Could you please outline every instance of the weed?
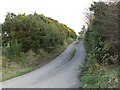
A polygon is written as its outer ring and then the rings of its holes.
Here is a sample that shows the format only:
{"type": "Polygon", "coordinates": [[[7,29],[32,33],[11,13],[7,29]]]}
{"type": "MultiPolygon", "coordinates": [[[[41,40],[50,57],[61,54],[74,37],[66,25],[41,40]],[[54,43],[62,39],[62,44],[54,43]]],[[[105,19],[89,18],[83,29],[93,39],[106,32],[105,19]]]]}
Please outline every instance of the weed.
{"type": "Polygon", "coordinates": [[[73,60],[71,59],[75,56],[76,52],[76,48],[71,54],[69,59],[68,60],[68,61],[73,60]]]}

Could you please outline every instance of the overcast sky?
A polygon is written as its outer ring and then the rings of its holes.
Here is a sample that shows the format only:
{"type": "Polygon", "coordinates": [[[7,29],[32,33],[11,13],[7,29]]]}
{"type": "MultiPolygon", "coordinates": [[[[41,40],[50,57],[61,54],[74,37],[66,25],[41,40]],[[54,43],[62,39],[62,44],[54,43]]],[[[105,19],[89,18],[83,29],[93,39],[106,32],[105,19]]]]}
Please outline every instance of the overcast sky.
{"type": "MultiPolygon", "coordinates": [[[[60,22],[65,24],[71,28],[74,29],[75,32],[79,32],[84,24],[85,22],[85,17],[84,13],[85,13],[87,8],[91,6],[89,5],[93,2],[91,1],[99,1],[97,0],[0,0],[0,23],[4,22],[5,14],[6,16],[7,12],[12,12],[16,14],[20,13],[24,13],[28,14],[36,12],[35,11],[40,14],[44,14],[46,16],[50,17],[59,21],[60,22]]],[[[101,0],[104,1],[106,0],[101,0]]]]}

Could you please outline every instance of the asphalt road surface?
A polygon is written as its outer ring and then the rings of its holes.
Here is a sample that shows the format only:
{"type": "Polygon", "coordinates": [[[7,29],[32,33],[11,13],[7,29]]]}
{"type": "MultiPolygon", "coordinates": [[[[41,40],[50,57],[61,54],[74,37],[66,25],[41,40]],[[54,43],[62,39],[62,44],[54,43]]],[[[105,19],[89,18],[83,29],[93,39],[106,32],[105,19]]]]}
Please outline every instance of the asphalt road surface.
{"type": "Polygon", "coordinates": [[[20,76],[17,77],[6,81],[2,82],[2,87],[5,88],[78,88],[80,85],[79,75],[81,70],[80,67],[81,66],[83,65],[85,58],[85,51],[84,46],[82,41],[77,44],[75,42],[69,45],[64,52],[57,57],[52,61],[40,68],[27,74],[20,76]],[[76,51],[75,56],[71,59],[73,60],[69,60],[71,54],[76,48],[76,51]]]}

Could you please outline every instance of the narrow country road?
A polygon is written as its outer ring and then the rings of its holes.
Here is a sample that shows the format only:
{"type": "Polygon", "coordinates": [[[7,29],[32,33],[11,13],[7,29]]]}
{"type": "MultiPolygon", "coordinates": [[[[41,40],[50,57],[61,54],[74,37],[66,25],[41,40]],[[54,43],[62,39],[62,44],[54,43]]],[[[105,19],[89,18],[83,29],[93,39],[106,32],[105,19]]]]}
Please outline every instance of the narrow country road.
{"type": "Polygon", "coordinates": [[[2,84],[4,85],[1,87],[6,88],[78,88],[80,85],[79,76],[81,69],[80,71],[80,66],[82,66],[84,62],[85,58],[85,51],[84,46],[82,41],[80,41],[77,45],[75,42],[69,45],[64,52],[54,59],[54,60],[40,68],[27,74],[21,76],[5,81],[2,84]],[[71,54],[76,48],[76,52],[74,57],[69,61],[71,54]]]}

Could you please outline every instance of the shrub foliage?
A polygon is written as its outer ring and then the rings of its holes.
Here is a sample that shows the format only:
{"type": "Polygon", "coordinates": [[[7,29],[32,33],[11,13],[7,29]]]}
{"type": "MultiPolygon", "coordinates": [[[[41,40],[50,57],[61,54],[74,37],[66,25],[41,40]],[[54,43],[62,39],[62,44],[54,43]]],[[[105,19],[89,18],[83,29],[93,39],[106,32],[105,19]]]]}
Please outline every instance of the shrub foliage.
{"type": "Polygon", "coordinates": [[[86,57],[86,62],[82,71],[80,78],[82,82],[81,87],[86,88],[118,88],[119,86],[119,72],[120,66],[118,66],[118,62],[120,59],[120,48],[119,41],[120,43],[119,34],[120,30],[119,27],[120,3],[120,2],[111,2],[109,3],[103,2],[99,1],[101,2],[94,2],[91,6],[89,10],[90,12],[91,13],[87,14],[88,22],[87,21],[88,26],[87,30],[84,33],[84,42],[86,49],[87,52],[86,57]]]}
{"type": "Polygon", "coordinates": [[[16,42],[22,46],[22,51],[25,52],[29,51],[31,49],[36,52],[40,48],[45,50],[49,52],[50,51],[55,49],[53,48],[57,45],[62,45],[64,44],[64,40],[68,39],[66,38],[71,38],[75,39],[76,37],[76,36],[75,32],[64,24],[60,23],[56,20],[53,20],[52,18],[44,16],[45,15],[40,15],[36,13],[27,15],[23,14],[20,14],[16,15],[13,13],[8,13],[6,16],[5,21],[2,25],[2,30],[3,46],[5,46],[9,43],[10,46],[13,46],[11,45],[16,43],[16,42]]]}
{"type": "Polygon", "coordinates": [[[88,52],[95,55],[93,55],[95,59],[99,62],[104,63],[110,63],[108,64],[119,63],[116,61],[120,58],[118,58],[120,52],[119,48],[120,48],[119,42],[120,42],[118,38],[119,37],[118,20],[118,13],[119,9],[117,7],[117,3],[113,3],[97,2],[93,2],[95,3],[91,5],[90,10],[92,13],[93,11],[93,17],[91,22],[88,28],[88,29],[85,34],[85,44],[88,52]]]}

